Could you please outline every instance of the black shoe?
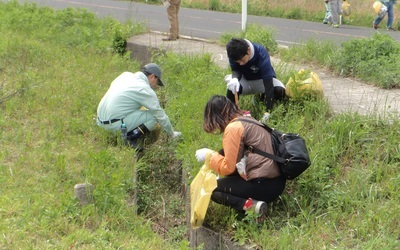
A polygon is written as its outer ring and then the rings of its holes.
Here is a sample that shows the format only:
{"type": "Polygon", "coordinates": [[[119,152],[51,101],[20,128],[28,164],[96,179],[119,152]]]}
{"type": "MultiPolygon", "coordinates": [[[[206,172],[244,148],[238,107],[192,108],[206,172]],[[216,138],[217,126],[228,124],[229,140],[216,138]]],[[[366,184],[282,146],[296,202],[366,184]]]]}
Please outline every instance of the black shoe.
{"type": "Polygon", "coordinates": [[[149,132],[149,130],[145,127],[144,123],[133,130],[127,133],[127,138],[132,141],[137,140],[139,138],[143,135],[149,132]]]}

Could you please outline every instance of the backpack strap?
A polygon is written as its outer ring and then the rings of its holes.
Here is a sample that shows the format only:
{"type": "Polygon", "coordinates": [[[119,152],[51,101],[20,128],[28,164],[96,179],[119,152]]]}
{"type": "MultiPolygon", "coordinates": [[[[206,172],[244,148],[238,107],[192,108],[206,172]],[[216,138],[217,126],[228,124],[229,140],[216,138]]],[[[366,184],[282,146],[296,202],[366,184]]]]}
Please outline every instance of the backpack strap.
{"type": "Polygon", "coordinates": [[[272,133],[273,129],[270,127],[262,123],[255,121],[254,120],[242,117],[239,117],[237,120],[246,122],[258,125],[258,126],[262,127],[268,131],[270,133],[272,133]]]}
{"type": "MultiPolygon", "coordinates": [[[[247,150],[251,151],[250,152],[258,154],[271,159],[277,162],[284,164],[286,164],[288,160],[278,156],[271,154],[259,149],[252,146],[246,146],[247,150]]],[[[261,123],[259,123],[249,119],[238,118],[237,120],[246,122],[258,125],[258,126],[262,127],[272,135],[272,133],[273,129],[266,125],[261,123]]]]}

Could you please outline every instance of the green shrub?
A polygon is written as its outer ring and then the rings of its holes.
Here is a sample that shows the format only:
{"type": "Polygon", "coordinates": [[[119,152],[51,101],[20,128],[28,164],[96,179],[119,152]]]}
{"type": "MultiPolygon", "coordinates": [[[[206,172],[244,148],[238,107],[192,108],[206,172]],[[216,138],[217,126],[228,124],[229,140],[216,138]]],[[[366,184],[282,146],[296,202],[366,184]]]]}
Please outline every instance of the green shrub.
{"type": "Polygon", "coordinates": [[[249,24],[245,31],[243,31],[236,33],[226,33],[222,35],[220,42],[225,45],[230,39],[234,37],[236,38],[241,37],[239,38],[244,38],[249,40],[252,42],[260,44],[264,46],[268,51],[271,55],[272,55],[277,52],[277,49],[278,45],[276,41],[273,37],[274,33],[275,33],[273,30],[269,29],[257,24],[249,24]]]}
{"type": "Polygon", "coordinates": [[[216,11],[220,9],[219,2],[219,0],[210,0],[209,3],[209,10],[212,10],[216,11]]]}

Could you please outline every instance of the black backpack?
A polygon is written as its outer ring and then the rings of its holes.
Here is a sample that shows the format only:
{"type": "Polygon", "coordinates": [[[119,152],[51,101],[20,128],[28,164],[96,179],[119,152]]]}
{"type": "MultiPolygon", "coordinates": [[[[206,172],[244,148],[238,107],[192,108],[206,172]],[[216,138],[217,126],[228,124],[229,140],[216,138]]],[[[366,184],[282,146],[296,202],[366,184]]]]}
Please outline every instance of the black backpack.
{"type": "Polygon", "coordinates": [[[262,127],[270,133],[274,150],[275,155],[270,154],[257,148],[250,146],[246,146],[246,149],[253,153],[255,153],[263,156],[272,159],[277,162],[280,168],[282,175],[287,179],[291,180],[295,178],[305,171],[311,164],[309,157],[308,152],[305,141],[302,137],[297,134],[293,133],[283,133],[272,128],[266,125],[252,120],[239,118],[238,120],[255,124],[262,127]]]}

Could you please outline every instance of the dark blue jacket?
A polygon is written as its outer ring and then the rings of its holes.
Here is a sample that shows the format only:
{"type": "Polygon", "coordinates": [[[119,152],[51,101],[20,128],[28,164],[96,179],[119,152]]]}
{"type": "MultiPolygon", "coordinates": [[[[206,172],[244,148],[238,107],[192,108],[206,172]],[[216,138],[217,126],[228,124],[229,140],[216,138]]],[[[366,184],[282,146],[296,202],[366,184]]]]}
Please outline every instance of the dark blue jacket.
{"type": "Polygon", "coordinates": [[[267,51],[261,44],[252,43],[254,47],[254,56],[249,62],[242,66],[235,62],[229,59],[230,66],[232,70],[241,73],[247,80],[268,79],[272,78],[276,78],[276,74],[271,64],[269,53],[267,51]]]}

